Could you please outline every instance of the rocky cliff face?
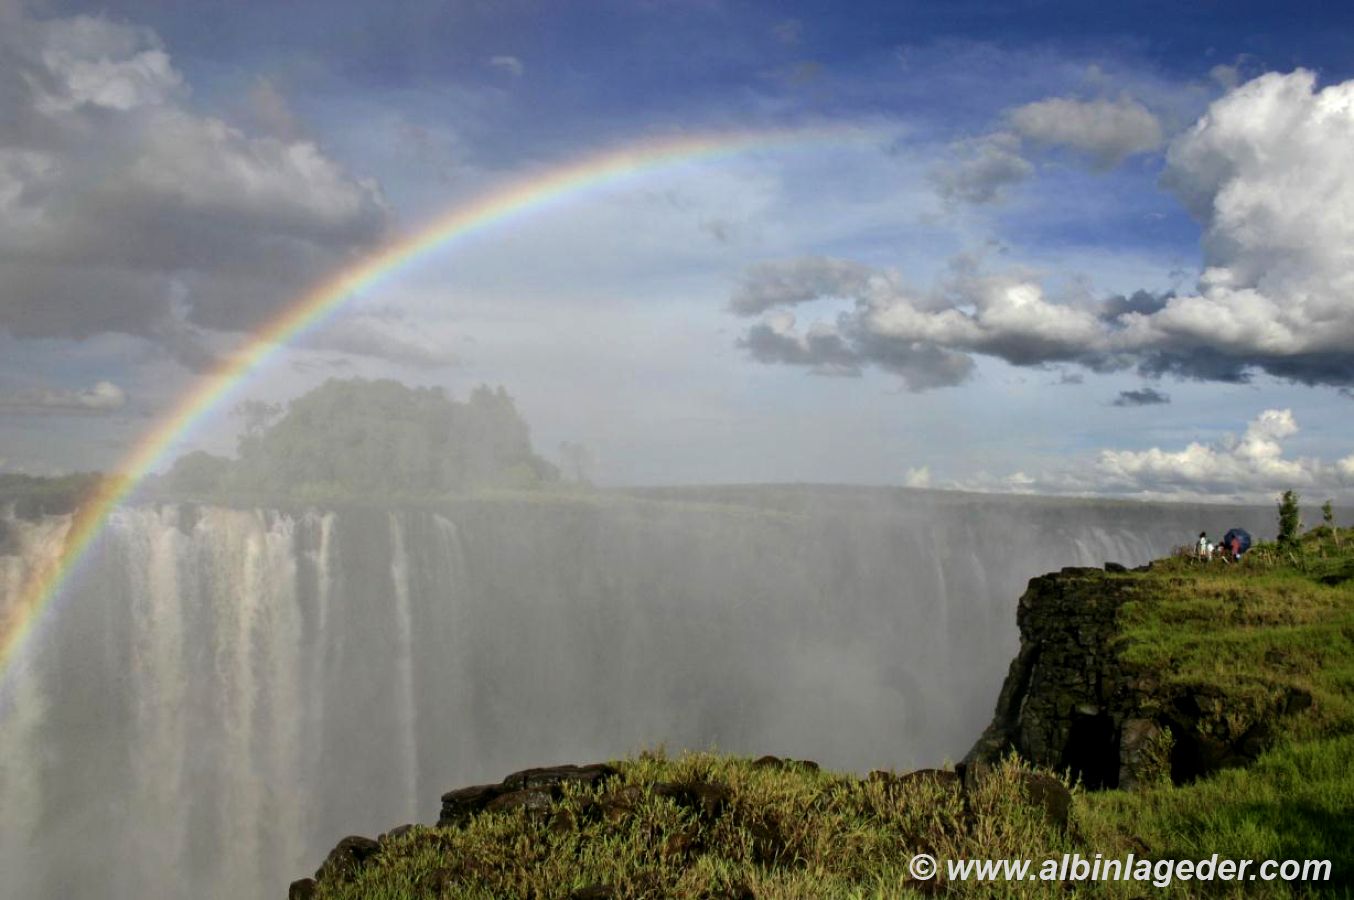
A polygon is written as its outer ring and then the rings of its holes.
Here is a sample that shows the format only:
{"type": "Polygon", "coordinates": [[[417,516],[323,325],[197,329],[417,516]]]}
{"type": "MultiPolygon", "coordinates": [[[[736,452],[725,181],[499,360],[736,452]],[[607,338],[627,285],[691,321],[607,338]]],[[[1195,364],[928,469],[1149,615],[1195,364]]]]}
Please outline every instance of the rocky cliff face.
{"type": "Polygon", "coordinates": [[[1153,602],[1160,585],[1145,567],[1131,572],[1112,564],[1108,569],[1070,568],[1032,579],[1019,604],[1017,618],[1022,643],[1001,690],[993,720],[964,760],[970,764],[990,763],[1013,750],[1034,764],[1069,771],[1091,788],[1129,787],[1169,777],[1179,784],[1220,768],[1248,764],[1268,745],[1276,718],[1309,706],[1312,698],[1295,690],[1277,698],[1273,709],[1262,715],[1243,715],[1216,686],[1170,683],[1164,673],[1133,666],[1124,660],[1120,621],[1122,608],[1130,601],[1153,602]]]}

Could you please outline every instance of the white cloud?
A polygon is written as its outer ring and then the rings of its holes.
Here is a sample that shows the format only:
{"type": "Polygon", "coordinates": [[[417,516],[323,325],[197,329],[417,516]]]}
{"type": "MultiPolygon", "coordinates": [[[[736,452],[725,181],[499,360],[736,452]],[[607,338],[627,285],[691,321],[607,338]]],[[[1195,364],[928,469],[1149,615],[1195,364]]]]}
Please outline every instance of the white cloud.
{"type": "Polygon", "coordinates": [[[101,381],[89,388],[72,390],[44,388],[14,391],[0,395],[0,413],[107,413],[123,408],[127,403],[126,391],[109,381],[101,381]]]}
{"type": "Polygon", "coordinates": [[[1008,116],[1013,130],[1026,139],[1042,145],[1068,147],[1087,156],[1098,169],[1113,168],[1129,156],[1157,149],[1163,143],[1163,129],[1156,116],[1139,102],[1125,97],[1114,101],[1104,100],[1083,101],[1067,98],[1051,98],[1024,105],[1009,111],[1008,116]]]}
{"type": "Polygon", "coordinates": [[[0,33],[0,277],[6,288],[0,299],[0,327],[19,337],[81,337],[118,331],[153,339],[190,366],[207,360],[202,344],[188,339],[192,327],[246,331],[266,319],[304,286],[384,235],[387,215],[377,186],[354,178],[313,144],[281,129],[256,137],[189,107],[189,88],[152,31],[88,16],[37,21],[10,10],[0,33]]]}
{"type": "Polygon", "coordinates": [[[739,287],[730,301],[730,309],[741,315],[755,314],[777,307],[786,307],[826,297],[855,297],[894,293],[900,288],[900,280],[896,273],[877,271],[866,265],[848,260],[819,256],[781,261],[763,262],[750,267],[744,274],[739,287]]]}
{"type": "Polygon", "coordinates": [[[1298,427],[1290,410],[1265,410],[1252,421],[1239,439],[1230,438],[1211,446],[1194,442],[1181,450],[1171,451],[1154,448],[1143,451],[1103,450],[1097,462],[1095,470],[1116,485],[1155,491],[1226,489],[1241,492],[1271,491],[1312,486],[1330,479],[1331,473],[1318,460],[1284,459],[1282,441],[1296,434],[1298,427]]]}
{"type": "MultiPolygon", "coordinates": [[[[1136,367],[1147,376],[1170,374],[1203,380],[1247,381],[1256,369],[1304,384],[1354,385],[1354,167],[1348,164],[1354,142],[1354,80],[1317,91],[1312,73],[1301,71],[1288,75],[1266,74],[1219,99],[1196,125],[1171,144],[1164,179],[1202,223],[1205,266],[1192,293],[1109,298],[1097,308],[1049,299],[1037,277],[1022,271],[983,277],[968,273],[929,293],[905,288],[901,275],[845,260],[801,259],[751,268],[732,299],[732,309],[743,316],[824,298],[845,298],[853,304],[834,323],[845,349],[832,345],[834,364],[886,364],[893,354],[904,353],[913,360],[929,357],[949,374],[910,378],[910,387],[956,384],[971,369],[957,363],[968,354],[992,355],[1018,366],[1072,361],[1100,371],[1136,367]]],[[[808,342],[795,354],[784,354],[778,361],[817,366],[808,342]]],[[[981,199],[986,189],[975,185],[967,199],[981,199]]]]}
{"type": "Polygon", "coordinates": [[[1021,472],[998,478],[987,476],[952,486],[980,490],[1058,494],[1130,496],[1145,499],[1160,499],[1251,502],[1269,502],[1282,491],[1292,489],[1334,497],[1354,497],[1354,454],[1331,464],[1315,458],[1292,457],[1285,454],[1284,442],[1299,433],[1298,425],[1290,409],[1268,409],[1256,416],[1239,437],[1231,434],[1211,443],[1193,441],[1181,449],[1103,450],[1094,458],[1075,462],[1059,470],[1032,475],[1021,472]]]}
{"type": "Polygon", "coordinates": [[[1205,266],[1196,293],[1174,298],[1157,314],[1128,319],[1123,345],[1160,350],[1159,369],[1193,374],[1188,356],[1201,348],[1238,367],[1254,365],[1281,376],[1308,383],[1347,384],[1354,380],[1354,168],[1348,164],[1354,142],[1354,80],[1316,90],[1314,74],[1300,69],[1288,75],[1267,73],[1217,100],[1204,117],[1171,144],[1164,179],[1204,226],[1205,266]]]}
{"type": "Polygon", "coordinates": [[[489,62],[490,66],[513,77],[521,77],[525,71],[525,67],[522,61],[518,57],[510,55],[497,55],[490,57],[489,62]]]}
{"type": "Polygon", "coordinates": [[[953,160],[942,165],[932,172],[932,178],[942,198],[951,203],[959,201],[976,204],[990,203],[1001,200],[1009,188],[1032,176],[1034,166],[1020,155],[1019,139],[1012,134],[999,132],[979,138],[953,143],[949,149],[953,160]]]}

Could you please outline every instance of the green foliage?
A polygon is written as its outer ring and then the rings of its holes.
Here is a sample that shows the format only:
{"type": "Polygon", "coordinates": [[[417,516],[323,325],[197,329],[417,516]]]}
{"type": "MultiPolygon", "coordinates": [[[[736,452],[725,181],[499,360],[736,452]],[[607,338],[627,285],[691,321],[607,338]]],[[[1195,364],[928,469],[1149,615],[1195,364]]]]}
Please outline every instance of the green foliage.
{"type": "MultiPolygon", "coordinates": [[[[576,889],[604,884],[624,898],[735,896],[738,887],[758,898],[908,898],[930,894],[908,879],[906,863],[919,850],[944,858],[1058,858],[1064,853],[1147,859],[1330,859],[1333,882],[1292,887],[1281,882],[1176,882],[1164,889],[1131,881],[1076,884],[1078,897],[1220,897],[1350,896],[1354,889],[1354,771],[1347,762],[1354,754],[1354,554],[1342,553],[1328,529],[1317,529],[1281,551],[1275,544],[1258,543],[1239,565],[1185,558],[1158,561],[1148,573],[1125,574],[1141,589],[1120,611],[1120,658],[1169,686],[1189,686],[1222,697],[1220,721],[1275,721],[1276,743],[1248,768],[1226,770],[1183,787],[1161,777],[1132,791],[1074,792],[1068,831],[1058,832],[1029,804],[1019,785],[1024,766],[1009,759],[965,799],[928,779],[891,783],[794,767],[759,769],[744,759],[703,753],[668,759],[660,754],[617,763],[622,784],[645,788],[645,799],[623,818],[586,817],[583,807],[597,796],[569,792],[552,818],[534,818],[522,811],[481,815],[463,828],[420,828],[391,842],[353,883],[321,882],[317,900],[413,900],[419,898],[566,898],[576,889]],[[733,793],[726,814],[708,822],[647,790],[657,781],[725,784],[733,793]],[[1311,707],[1279,716],[1275,707],[1296,690],[1311,695],[1311,707]],[[757,853],[774,834],[777,854],[757,853]]],[[[1063,883],[946,883],[940,892],[959,897],[1063,897],[1069,892],[1063,883]]],[[[1169,731],[1149,750],[1165,770],[1171,750],[1169,731]]]]}
{"type": "Polygon", "coordinates": [[[1238,564],[1171,559],[1157,562],[1143,578],[1142,599],[1124,605],[1120,614],[1120,657],[1127,663],[1156,674],[1164,685],[1211,689],[1228,699],[1227,713],[1241,721],[1256,721],[1269,715],[1292,690],[1307,692],[1313,697],[1312,707],[1300,715],[1285,717],[1279,723],[1294,737],[1354,732],[1354,556],[1341,551],[1330,534],[1322,529],[1308,533],[1283,550],[1275,544],[1257,543],[1238,564]]]}
{"type": "Polygon", "coordinates": [[[211,496],[229,489],[233,475],[233,465],[231,460],[202,451],[194,451],[176,460],[170,470],[164,477],[164,485],[175,494],[188,497],[211,496]]]}
{"type": "Polygon", "coordinates": [[[1282,548],[1290,546],[1296,541],[1301,527],[1299,501],[1298,495],[1291,489],[1284,492],[1279,503],[1278,510],[1279,525],[1278,534],[1278,542],[1282,548]]]}
{"type": "MultiPolygon", "coordinates": [[[[1027,797],[1022,777],[1029,769],[1013,759],[997,767],[964,799],[955,788],[926,778],[902,782],[827,773],[799,766],[756,767],[747,759],[703,753],[669,759],[660,753],[614,763],[620,770],[618,778],[598,789],[570,787],[551,814],[483,813],[462,828],[419,828],[397,839],[350,884],[322,881],[315,900],[411,900],[415,898],[568,898],[573,891],[602,884],[624,898],[688,898],[751,895],[760,898],[913,897],[906,866],[914,853],[925,851],[940,857],[1003,856],[1058,858],[1073,845],[1027,797]],[[722,815],[711,819],[652,792],[656,783],[708,782],[728,787],[730,798],[722,815]],[[594,804],[634,787],[639,800],[618,815],[589,814],[594,804]]],[[[990,897],[992,885],[950,886],[957,896],[990,897]]]]}
{"type": "Polygon", "coordinates": [[[236,461],[196,452],[179,459],[157,486],[164,494],[199,499],[265,498],[273,502],[333,505],[360,499],[391,501],[434,498],[483,488],[532,489],[559,479],[556,469],[533,452],[528,428],[504,388],[477,387],[465,403],[449,399],[441,388],[412,388],[391,380],[333,379],[290,403],[284,413],[278,406],[254,402],[236,407],[245,424],[236,461]]]}
{"type": "MultiPolygon", "coordinates": [[[[1354,883],[1351,850],[1354,846],[1354,777],[1347,762],[1354,753],[1354,736],[1346,736],[1283,744],[1265,754],[1249,768],[1220,771],[1215,777],[1185,786],[1157,785],[1138,792],[1112,791],[1082,795],[1077,805],[1078,824],[1087,841],[1107,855],[1147,847],[1155,858],[1206,858],[1217,852],[1225,858],[1263,859],[1332,859],[1334,883],[1320,886],[1327,892],[1348,891],[1354,883]]],[[[1270,896],[1290,896],[1287,887],[1270,884],[1270,896]]],[[[1251,882],[1243,893],[1259,892],[1264,886],[1251,882]]]]}
{"type": "Polygon", "coordinates": [[[65,514],[71,512],[104,481],[105,476],[97,473],[77,473],[51,478],[14,474],[0,474],[0,509],[11,507],[19,518],[35,518],[45,515],[65,514]]]}
{"type": "Polygon", "coordinates": [[[1333,505],[1331,500],[1327,499],[1321,506],[1323,525],[1329,529],[1334,529],[1334,520],[1333,505]]]}

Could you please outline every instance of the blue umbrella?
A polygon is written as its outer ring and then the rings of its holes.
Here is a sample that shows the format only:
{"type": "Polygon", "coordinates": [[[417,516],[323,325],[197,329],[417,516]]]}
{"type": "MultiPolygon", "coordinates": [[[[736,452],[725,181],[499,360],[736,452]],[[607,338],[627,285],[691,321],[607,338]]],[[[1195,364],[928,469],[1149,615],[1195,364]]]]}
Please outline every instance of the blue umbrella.
{"type": "Polygon", "coordinates": [[[1251,548],[1252,540],[1251,535],[1243,529],[1237,528],[1233,528],[1226,533],[1222,540],[1222,545],[1228,552],[1232,551],[1234,538],[1237,542],[1236,552],[1238,556],[1251,548]]]}

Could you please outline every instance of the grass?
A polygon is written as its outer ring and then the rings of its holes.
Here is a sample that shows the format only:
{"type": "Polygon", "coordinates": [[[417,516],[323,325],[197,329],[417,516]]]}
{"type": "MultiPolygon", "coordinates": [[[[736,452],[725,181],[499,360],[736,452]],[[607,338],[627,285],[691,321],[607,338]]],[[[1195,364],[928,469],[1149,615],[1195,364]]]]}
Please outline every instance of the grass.
{"type": "MultiPolygon", "coordinates": [[[[981,855],[1058,856],[1072,847],[1041,809],[1026,801],[1020,774],[1029,771],[1014,759],[997,768],[965,802],[957,788],[924,778],[905,783],[818,772],[800,766],[758,767],[747,759],[698,752],[670,759],[658,753],[616,763],[621,774],[599,790],[568,790],[549,816],[521,812],[479,814],[466,828],[420,828],[395,840],[351,883],[323,883],[317,896],[323,900],[406,900],[429,897],[453,898],[568,897],[574,892],[604,884],[618,897],[894,897],[911,892],[906,864],[919,849],[943,858],[981,855]],[[683,807],[652,790],[656,783],[718,783],[731,792],[726,809],[716,817],[683,807]],[[635,793],[635,804],[597,814],[597,803],[635,793]]],[[[969,896],[990,896],[989,884],[969,896]]]]}
{"type": "Polygon", "coordinates": [[[1078,883],[1077,894],[1094,897],[1354,896],[1354,589],[1354,537],[1317,528],[1292,549],[1261,544],[1240,565],[1202,564],[1184,557],[1161,561],[1148,572],[1115,576],[1140,581],[1137,598],[1121,607],[1116,652],[1127,665],[1151,675],[1166,696],[1179,687],[1205,691],[1218,698],[1217,717],[1240,728],[1268,716],[1273,722],[1272,746],[1247,768],[1225,770],[1191,784],[1158,783],[1127,791],[1087,792],[1074,785],[1067,828],[1059,827],[1027,793],[1030,771],[1020,760],[1007,760],[965,793],[937,779],[862,778],[795,765],[759,766],[747,759],[704,753],[670,757],[657,752],[614,763],[620,774],[599,789],[571,787],[550,811],[482,813],[460,828],[421,827],[387,842],[352,881],[326,876],[317,887],[317,900],[567,898],[604,885],[613,897],[897,898],[928,895],[938,889],[957,897],[1053,897],[1072,887],[1055,882],[917,883],[908,876],[907,863],[919,851],[946,858],[1060,858],[1065,853],[1148,859],[1331,859],[1335,868],[1332,882],[1294,887],[1278,882],[1175,882],[1163,889],[1138,882],[1078,883]],[[717,817],[681,806],[653,789],[658,783],[718,784],[728,790],[728,803],[717,817]],[[1311,705],[1285,716],[1275,711],[1297,693],[1311,698],[1311,705]]]}

